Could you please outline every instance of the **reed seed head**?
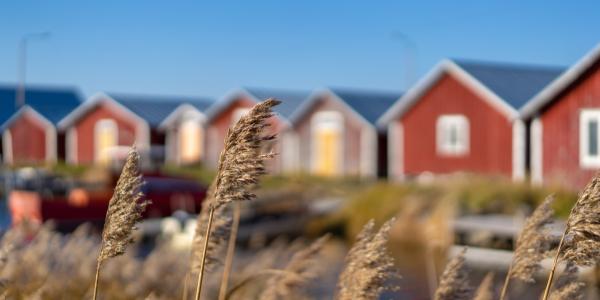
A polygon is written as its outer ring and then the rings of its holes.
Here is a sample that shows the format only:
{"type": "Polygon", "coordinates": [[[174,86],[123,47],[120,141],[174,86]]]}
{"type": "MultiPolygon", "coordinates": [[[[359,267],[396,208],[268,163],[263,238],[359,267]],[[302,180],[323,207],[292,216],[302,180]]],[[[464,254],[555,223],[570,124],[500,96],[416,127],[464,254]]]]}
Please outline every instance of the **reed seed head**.
{"type": "Polygon", "coordinates": [[[554,213],[552,206],[554,200],[554,196],[548,196],[535,210],[530,217],[526,220],[523,228],[517,240],[510,277],[519,279],[526,282],[531,283],[535,282],[534,277],[535,273],[540,269],[540,263],[545,257],[545,253],[550,250],[552,240],[548,234],[547,226],[552,220],[554,213]]]}
{"type": "Polygon", "coordinates": [[[100,263],[107,259],[121,255],[126,251],[127,246],[133,242],[132,233],[144,210],[150,202],[146,200],[142,200],[143,196],[141,191],[142,179],[140,172],[140,155],[134,146],[129,152],[121,174],[118,180],[112,197],[110,200],[105,223],[102,235],[102,247],[98,259],[100,263]]]}
{"type": "Polygon", "coordinates": [[[600,178],[597,174],[588,184],[579,197],[572,209],[567,221],[567,225],[563,255],[565,259],[579,266],[587,266],[595,264],[600,254],[600,178]]]}
{"type": "Polygon", "coordinates": [[[261,296],[261,300],[291,299],[306,298],[309,297],[302,297],[304,288],[307,282],[313,279],[318,275],[320,267],[318,258],[330,236],[326,235],[313,242],[310,246],[295,253],[292,257],[281,274],[272,276],[267,283],[266,289],[261,296]]]}
{"type": "Polygon", "coordinates": [[[338,282],[338,292],[336,298],[340,300],[359,299],[377,299],[384,290],[396,290],[395,281],[399,280],[400,276],[395,267],[393,258],[388,253],[387,245],[389,240],[389,232],[396,219],[395,217],[383,224],[377,233],[374,228],[375,225],[373,220],[369,221],[358,235],[355,243],[346,256],[345,265],[338,282]]]}
{"type": "Polygon", "coordinates": [[[434,297],[435,300],[457,300],[470,299],[472,290],[469,284],[467,270],[465,264],[465,259],[466,247],[448,263],[442,275],[434,297]]]}

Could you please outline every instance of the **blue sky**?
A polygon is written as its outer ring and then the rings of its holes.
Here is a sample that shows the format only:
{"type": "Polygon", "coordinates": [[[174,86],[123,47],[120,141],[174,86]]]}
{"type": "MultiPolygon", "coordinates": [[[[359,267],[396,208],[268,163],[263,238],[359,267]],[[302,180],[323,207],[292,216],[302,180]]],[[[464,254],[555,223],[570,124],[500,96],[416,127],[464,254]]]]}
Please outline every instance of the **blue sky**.
{"type": "Polygon", "coordinates": [[[52,31],[50,39],[30,41],[27,82],[42,84],[76,85],[88,96],[98,91],[219,97],[232,88],[243,86],[273,87],[309,90],[326,86],[338,86],[390,90],[404,90],[406,44],[391,34],[399,31],[416,43],[416,76],[420,77],[444,57],[452,57],[568,66],[600,42],[600,19],[597,15],[600,10],[600,1],[572,1],[568,4],[552,1],[439,1],[291,1],[221,1],[217,4],[196,1],[21,1],[0,3],[0,83],[14,83],[16,79],[18,41],[24,34],[42,31],[52,31]]]}

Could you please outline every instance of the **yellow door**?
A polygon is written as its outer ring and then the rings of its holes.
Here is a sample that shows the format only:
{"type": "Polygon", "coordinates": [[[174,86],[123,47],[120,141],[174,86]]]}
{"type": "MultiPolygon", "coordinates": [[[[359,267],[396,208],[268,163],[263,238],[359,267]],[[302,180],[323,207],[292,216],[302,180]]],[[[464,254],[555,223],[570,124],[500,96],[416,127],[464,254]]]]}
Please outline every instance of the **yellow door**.
{"type": "Polygon", "coordinates": [[[318,130],[317,137],[317,143],[318,147],[317,150],[318,155],[317,166],[316,171],[318,175],[331,176],[336,175],[338,168],[337,164],[338,159],[337,154],[339,151],[338,147],[339,143],[339,133],[335,130],[329,128],[318,130]]]}
{"type": "Polygon", "coordinates": [[[339,175],[341,168],[342,156],[342,122],[341,115],[336,112],[321,112],[316,114],[313,123],[313,138],[314,146],[313,150],[314,160],[314,171],[317,175],[328,176],[332,176],[339,175]]]}
{"type": "Polygon", "coordinates": [[[112,120],[108,119],[104,119],[97,122],[95,126],[96,156],[96,161],[97,163],[105,165],[109,163],[111,159],[111,155],[110,150],[117,146],[117,128],[116,123],[112,120]]]}
{"type": "Polygon", "coordinates": [[[179,138],[180,162],[184,164],[197,162],[201,159],[202,153],[202,130],[200,126],[197,121],[193,120],[189,120],[184,122],[181,127],[179,138]]]}

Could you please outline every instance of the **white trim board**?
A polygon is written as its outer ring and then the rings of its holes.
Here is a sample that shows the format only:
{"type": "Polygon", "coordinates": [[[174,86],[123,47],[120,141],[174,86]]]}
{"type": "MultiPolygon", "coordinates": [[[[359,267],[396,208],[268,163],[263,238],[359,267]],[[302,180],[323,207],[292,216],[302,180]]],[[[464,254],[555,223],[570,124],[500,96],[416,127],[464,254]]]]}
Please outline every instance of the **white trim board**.
{"type": "Polygon", "coordinates": [[[518,118],[518,111],[501,98],[486,86],[451,60],[445,59],[439,63],[425,76],[405,94],[385,113],[378,119],[377,124],[379,128],[384,128],[392,121],[404,115],[415,103],[421,99],[424,94],[446,74],[452,75],[458,80],[463,83],[491,105],[504,114],[511,120],[518,118]]]}
{"type": "Polygon", "coordinates": [[[324,98],[331,99],[342,105],[346,109],[348,110],[353,117],[361,123],[376,130],[377,129],[372,123],[368,121],[359,113],[355,110],[340,97],[334,92],[330,89],[325,88],[317,90],[310,95],[296,110],[290,118],[292,124],[296,125],[296,122],[307,114],[313,106],[317,104],[318,100],[324,98]]]}
{"type": "Polygon", "coordinates": [[[167,129],[167,127],[172,126],[176,122],[183,116],[186,114],[193,114],[195,119],[196,117],[200,122],[204,124],[206,122],[207,118],[206,114],[201,111],[192,105],[187,103],[184,103],[180,105],[172,112],[159,124],[158,129],[163,131],[167,129]]]}
{"type": "Polygon", "coordinates": [[[565,89],[573,82],[576,80],[596,62],[600,59],[600,43],[594,49],[589,52],[578,61],[574,65],[564,72],[539,92],[524,106],[520,109],[520,115],[524,118],[529,118],[534,117],[535,114],[547,104],[556,96],[565,89]]]}

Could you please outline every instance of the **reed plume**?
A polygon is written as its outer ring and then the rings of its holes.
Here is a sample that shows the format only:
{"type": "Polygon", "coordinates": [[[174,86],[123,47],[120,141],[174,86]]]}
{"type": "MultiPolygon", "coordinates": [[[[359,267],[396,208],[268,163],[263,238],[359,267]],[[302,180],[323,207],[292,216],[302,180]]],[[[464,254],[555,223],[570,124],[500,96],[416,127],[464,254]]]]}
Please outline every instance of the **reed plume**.
{"type": "Polygon", "coordinates": [[[255,196],[249,189],[258,183],[258,178],[265,173],[264,161],[272,157],[274,153],[261,154],[261,148],[265,142],[274,139],[275,135],[263,135],[263,130],[269,126],[268,119],[273,116],[272,107],[281,103],[274,99],[269,99],[256,105],[236,123],[234,127],[228,131],[225,141],[223,150],[220,155],[217,170],[217,175],[212,188],[212,195],[207,204],[208,215],[205,228],[202,249],[198,258],[199,264],[195,299],[200,299],[203,276],[209,243],[211,236],[215,211],[227,204],[236,201],[252,200],[255,196]]]}
{"type": "Polygon", "coordinates": [[[466,247],[448,263],[443,273],[434,298],[436,300],[455,300],[470,299],[472,290],[469,284],[467,270],[465,264],[465,260],[464,256],[466,252],[466,247]]]}
{"type": "Polygon", "coordinates": [[[546,285],[543,296],[544,300],[548,299],[558,261],[561,256],[568,264],[572,264],[576,266],[588,266],[594,264],[597,260],[600,253],[600,178],[597,173],[587,185],[579,196],[571,211],[567,221],[566,227],[561,238],[546,285]]]}
{"type": "Polygon", "coordinates": [[[309,297],[303,297],[303,288],[306,283],[314,278],[318,275],[319,267],[318,257],[322,251],[325,244],[328,240],[330,236],[326,235],[313,242],[310,246],[295,253],[281,273],[276,274],[269,279],[265,290],[261,296],[261,300],[292,299],[304,299],[309,297]]]}
{"type": "Polygon", "coordinates": [[[549,298],[551,300],[562,300],[566,299],[573,300],[581,300],[585,297],[583,291],[585,284],[577,280],[577,267],[572,263],[567,263],[565,269],[557,281],[556,287],[553,292],[549,298]]]}
{"type": "Polygon", "coordinates": [[[94,286],[93,299],[97,298],[99,276],[102,263],[108,259],[124,254],[128,245],[133,242],[132,233],[135,229],[135,225],[139,220],[149,201],[141,199],[144,197],[141,191],[142,179],[140,172],[140,155],[134,146],[129,152],[126,161],[111,198],[109,204],[102,234],[102,238],[100,252],[97,259],[97,265],[94,286]]]}
{"type": "Polygon", "coordinates": [[[552,240],[548,233],[547,226],[552,220],[554,213],[552,206],[554,202],[554,196],[548,196],[534,211],[530,217],[526,220],[524,226],[517,239],[513,259],[506,276],[500,298],[500,300],[504,299],[507,292],[510,280],[514,278],[530,283],[535,283],[534,276],[541,268],[540,263],[544,258],[546,253],[550,250],[552,240]]]}
{"type": "Polygon", "coordinates": [[[484,278],[480,284],[477,290],[476,289],[474,300],[492,300],[494,299],[493,282],[494,277],[493,273],[488,273],[484,278]]]}
{"type": "Polygon", "coordinates": [[[400,277],[395,268],[393,258],[389,256],[387,246],[389,239],[389,232],[396,219],[395,217],[383,224],[377,233],[374,228],[375,224],[373,220],[369,221],[358,235],[355,243],[348,253],[345,260],[345,266],[341,274],[338,282],[336,299],[342,300],[359,299],[377,299],[384,290],[395,290],[397,287],[389,285],[389,281],[394,281],[399,279],[400,277]]]}

